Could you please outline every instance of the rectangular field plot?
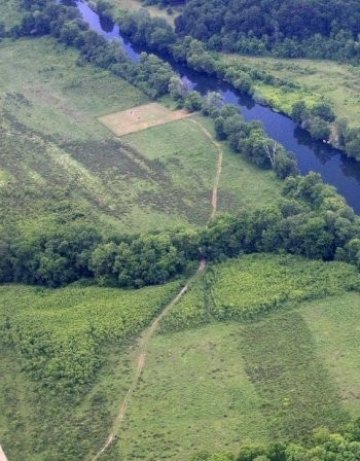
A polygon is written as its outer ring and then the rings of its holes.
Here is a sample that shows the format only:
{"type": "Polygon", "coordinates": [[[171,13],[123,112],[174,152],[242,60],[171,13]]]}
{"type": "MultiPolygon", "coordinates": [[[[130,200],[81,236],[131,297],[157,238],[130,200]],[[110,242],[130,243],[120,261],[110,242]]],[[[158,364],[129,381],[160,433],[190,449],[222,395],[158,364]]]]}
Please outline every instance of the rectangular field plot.
{"type": "Polygon", "coordinates": [[[179,120],[189,117],[191,114],[184,110],[172,111],[157,103],[150,103],[119,112],[114,113],[100,117],[99,121],[109,129],[117,136],[121,136],[143,130],[152,127],[164,124],[172,121],[179,120]]]}

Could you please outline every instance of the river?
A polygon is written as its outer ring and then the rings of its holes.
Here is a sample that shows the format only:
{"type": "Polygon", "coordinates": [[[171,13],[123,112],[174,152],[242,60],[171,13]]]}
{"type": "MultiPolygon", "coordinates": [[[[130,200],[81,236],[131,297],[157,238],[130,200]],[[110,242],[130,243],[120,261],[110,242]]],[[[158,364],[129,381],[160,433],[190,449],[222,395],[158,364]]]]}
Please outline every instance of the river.
{"type": "MultiPolygon", "coordinates": [[[[288,117],[272,110],[268,107],[256,103],[251,97],[241,94],[228,85],[216,79],[192,70],[185,66],[179,64],[169,58],[167,60],[173,68],[190,87],[205,95],[209,91],[216,91],[221,94],[225,102],[239,106],[246,120],[260,120],[269,136],[279,142],[289,151],[295,155],[301,173],[306,174],[311,171],[320,173],[324,180],[335,187],[346,199],[349,205],[353,207],[356,212],[360,214],[360,163],[348,157],[340,151],[328,145],[318,141],[314,141],[306,131],[301,129],[288,117]]],[[[108,40],[114,40],[118,41],[130,59],[135,62],[139,61],[140,52],[149,50],[132,45],[126,37],[122,36],[119,26],[99,17],[84,1],[77,0],[76,4],[84,20],[88,23],[89,27],[108,40]]]]}

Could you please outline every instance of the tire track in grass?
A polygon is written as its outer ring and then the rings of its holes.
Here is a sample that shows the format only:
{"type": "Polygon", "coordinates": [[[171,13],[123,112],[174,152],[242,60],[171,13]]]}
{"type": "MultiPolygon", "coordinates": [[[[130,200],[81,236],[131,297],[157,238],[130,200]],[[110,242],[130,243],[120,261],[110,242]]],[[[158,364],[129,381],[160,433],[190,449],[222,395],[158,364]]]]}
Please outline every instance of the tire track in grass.
{"type": "MultiPolygon", "coordinates": [[[[167,305],[153,321],[150,326],[142,334],[139,339],[136,370],[131,384],[120,406],[116,417],[112,426],[111,432],[105,442],[100,449],[92,459],[92,461],[97,461],[102,455],[116,440],[118,432],[125,417],[130,400],[138,384],[144,370],[146,362],[146,354],[150,341],[155,334],[161,321],[169,312],[184,296],[191,286],[194,280],[206,270],[207,264],[206,260],[202,259],[195,274],[189,278],[184,286],[171,302],[167,305]]],[[[190,119],[191,122],[198,126],[203,133],[217,149],[217,162],[216,173],[211,198],[211,204],[212,210],[210,216],[209,221],[213,220],[216,214],[218,205],[218,191],[220,179],[222,171],[223,159],[223,151],[220,144],[214,140],[212,135],[201,123],[194,119],[190,119]]]]}

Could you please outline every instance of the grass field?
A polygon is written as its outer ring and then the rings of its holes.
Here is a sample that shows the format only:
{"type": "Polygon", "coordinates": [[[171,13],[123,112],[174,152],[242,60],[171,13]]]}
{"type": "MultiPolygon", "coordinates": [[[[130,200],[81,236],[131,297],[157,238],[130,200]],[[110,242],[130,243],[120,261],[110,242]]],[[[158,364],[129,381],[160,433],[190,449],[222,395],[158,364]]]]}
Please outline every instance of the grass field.
{"type": "Polygon", "coordinates": [[[289,114],[293,103],[301,99],[305,100],[310,106],[321,97],[328,99],[333,106],[337,117],[347,119],[350,125],[360,126],[360,73],[359,68],[345,64],[339,64],[331,61],[300,59],[293,60],[289,59],[268,58],[231,55],[221,55],[225,63],[239,63],[251,65],[276,77],[298,84],[300,88],[292,89],[279,88],[261,83],[256,83],[256,89],[269,104],[289,114]]]}
{"type": "Polygon", "coordinates": [[[165,459],[180,460],[189,459],[198,451],[228,451],[236,453],[241,444],[249,442],[258,443],[277,440],[294,440],[306,437],[316,426],[325,425],[331,428],[338,428],[352,416],[360,416],[360,406],[358,397],[360,374],[358,355],[358,342],[353,335],[355,326],[347,330],[351,317],[354,324],[359,315],[360,299],[359,294],[343,294],[337,297],[303,303],[297,309],[275,313],[260,321],[246,324],[230,323],[219,323],[155,337],[149,352],[143,380],[130,405],[126,422],[119,436],[120,441],[114,449],[111,459],[133,460],[138,459],[154,460],[165,459]],[[331,359],[334,350],[345,354],[346,362],[331,359]]]}
{"type": "MultiPolygon", "coordinates": [[[[147,5],[146,9],[152,17],[157,17],[165,19],[170,25],[174,25],[174,21],[179,13],[178,8],[174,9],[172,14],[168,14],[167,9],[161,9],[154,5],[147,5]]],[[[141,1],[137,0],[110,0],[110,2],[117,10],[124,11],[128,11],[133,12],[145,7],[141,1]]]]}
{"type": "MultiPolygon", "coordinates": [[[[360,376],[358,326],[360,294],[349,291],[357,286],[359,277],[351,267],[340,263],[322,263],[294,257],[253,255],[221,264],[217,270],[203,276],[176,307],[173,312],[190,312],[188,327],[179,332],[169,330],[175,325],[163,323],[162,333],[152,339],[146,357],[146,366],[139,385],[132,396],[118,442],[103,456],[104,460],[188,460],[197,451],[237,451],[242,443],[305,438],[316,426],[325,425],[336,429],[360,413],[359,386],[360,376]],[[264,291],[271,293],[267,301],[291,292],[286,309],[274,310],[253,320],[238,323],[214,321],[224,304],[231,302],[241,310],[264,304],[264,291]],[[205,315],[194,317],[191,312],[205,309],[205,315]],[[223,304],[214,304],[214,294],[224,300],[223,304]]],[[[178,289],[178,282],[163,286],[133,291],[74,286],[56,291],[19,286],[3,286],[0,290],[0,313],[2,376],[0,383],[0,437],[10,458],[22,461],[68,460],[89,459],[103,443],[132,378],[136,361],[136,345],[126,340],[144,327],[178,289]]]]}
{"type": "Polygon", "coordinates": [[[0,16],[1,22],[5,25],[5,29],[8,30],[19,23],[21,18],[21,14],[18,9],[20,4],[20,0],[2,0],[0,4],[0,16]]]}
{"type": "Polygon", "coordinates": [[[126,341],[145,327],[155,315],[169,300],[177,288],[177,282],[169,285],[135,291],[128,291],[111,289],[71,287],[55,291],[19,286],[0,286],[0,343],[1,369],[0,392],[0,439],[10,460],[29,461],[36,460],[85,459],[97,449],[97,444],[105,435],[116,411],[119,397],[126,391],[132,372],[131,352],[126,341]]]}
{"type": "Polygon", "coordinates": [[[254,254],[227,261],[211,268],[205,276],[197,284],[189,294],[172,312],[163,322],[163,330],[177,330],[210,321],[219,320],[232,320],[249,321],[267,313],[287,307],[304,300],[326,297],[354,289],[359,291],[360,283],[360,277],[355,268],[350,265],[336,262],[326,263],[289,255],[254,254]]]}
{"type": "MultiPolygon", "coordinates": [[[[195,124],[183,121],[174,122],[118,139],[98,121],[99,117],[131,109],[148,101],[144,95],[121,79],[87,65],[77,66],[77,52],[64,49],[48,38],[1,43],[0,48],[3,58],[0,64],[0,108],[3,114],[1,135],[3,148],[0,156],[1,212],[4,220],[28,219],[38,223],[39,217],[55,214],[55,220],[65,207],[73,208],[92,222],[100,222],[104,229],[116,228],[122,231],[147,230],[204,224],[211,212],[210,201],[216,166],[216,152],[212,143],[195,124]]],[[[262,172],[230,152],[224,145],[225,155],[223,174],[220,181],[219,211],[238,211],[242,206],[270,202],[279,198],[280,184],[271,172],[262,172]]],[[[196,116],[197,120],[211,129],[210,120],[196,116]]]]}

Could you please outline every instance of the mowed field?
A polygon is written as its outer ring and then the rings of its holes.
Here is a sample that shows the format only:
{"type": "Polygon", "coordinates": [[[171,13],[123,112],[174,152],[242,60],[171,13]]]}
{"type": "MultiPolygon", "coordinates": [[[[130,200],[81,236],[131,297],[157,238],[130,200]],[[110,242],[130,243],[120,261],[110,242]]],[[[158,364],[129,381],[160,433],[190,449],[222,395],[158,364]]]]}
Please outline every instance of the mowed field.
{"type": "Polygon", "coordinates": [[[109,114],[99,118],[99,121],[115,134],[117,136],[122,136],[140,131],[157,126],[166,124],[178,120],[188,118],[191,114],[185,110],[177,110],[173,111],[158,103],[150,103],[145,105],[134,107],[125,111],[118,112],[113,114],[109,114]]]}
{"type": "Polygon", "coordinates": [[[358,351],[360,345],[358,332],[360,295],[351,289],[359,285],[359,275],[349,266],[307,261],[301,258],[291,258],[286,262],[275,256],[259,256],[246,257],[220,265],[218,277],[206,275],[193,288],[174,310],[174,318],[183,312],[202,309],[202,324],[196,316],[182,324],[182,330],[176,333],[176,322],[163,321],[163,333],[154,338],[147,357],[147,363],[142,381],[129,406],[127,418],[119,435],[119,441],[107,459],[137,460],[186,459],[201,451],[236,452],[242,444],[267,442],[277,440],[299,440],[309,435],[314,428],[323,425],[336,429],[360,414],[360,366],[358,351]],[[224,307],[231,300],[233,307],[250,311],[264,304],[265,293],[272,286],[270,300],[282,298],[289,291],[298,293],[298,300],[279,303],[268,312],[250,320],[236,322],[226,319],[220,323],[213,318],[222,316],[224,307]],[[225,302],[217,304],[209,296],[209,288],[215,297],[220,294],[225,302]],[[223,278],[229,276],[229,284],[224,284],[223,278]],[[286,277],[283,272],[286,265],[289,271],[286,277]]]}
{"type": "Polygon", "coordinates": [[[276,87],[259,82],[255,86],[261,96],[274,107],[285,112],[289,113],[294,102],[304,99],[310,106],[322,97],[326,98],[333,106],[337,117],[346,118],[351,126],[360,126],[360,72],[359,67],[322,60],[296,59],[297,60],[231,55],[221,55],[225,63],[239,63],[254,66],[276,77],[298,84],[300,88],[293,88],[276,87]]]}

